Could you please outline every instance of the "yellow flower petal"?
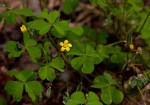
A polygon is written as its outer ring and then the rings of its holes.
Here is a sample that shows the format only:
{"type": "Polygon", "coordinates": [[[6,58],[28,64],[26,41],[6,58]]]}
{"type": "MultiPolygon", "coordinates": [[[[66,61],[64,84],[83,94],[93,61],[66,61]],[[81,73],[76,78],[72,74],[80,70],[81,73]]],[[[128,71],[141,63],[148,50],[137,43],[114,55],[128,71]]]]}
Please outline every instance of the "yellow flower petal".
{"type": "Polygon", "coordinates": [[[72,47],[72,44],[70,43],[68,43],[68,47],[72,47]]]}
{"type": "Polygon", "coordinates": [[[60,46],[64,46],[63,42],[60,42],[60,46]]]}
{"type": "Polygon", "coordinates": [[[134,44],[131,43],[129,46],[130,50],[134,50],[134,44]]]}
{"type": "Polygon", "coordinates": [[[66,40],[65,39],[64,44],[68,44],[68,40],[66,40]]]}
{"type": "Polygon", "coordinates": [[[70,48],[68,47],[66,47],[66,51],[70,51],[70,48]]]}
{"type": "Polygon", "coordinates": [[[24,26],[23,24],[20,28],[22,32],[28,31],[27,30],[25,24],[24,26]]]}
{"type": "Polygon", "coordinates": [[[64,47],[60,47],[62,48],[60,49],[62,52],[66,50],[65,49],[64,47]]]}

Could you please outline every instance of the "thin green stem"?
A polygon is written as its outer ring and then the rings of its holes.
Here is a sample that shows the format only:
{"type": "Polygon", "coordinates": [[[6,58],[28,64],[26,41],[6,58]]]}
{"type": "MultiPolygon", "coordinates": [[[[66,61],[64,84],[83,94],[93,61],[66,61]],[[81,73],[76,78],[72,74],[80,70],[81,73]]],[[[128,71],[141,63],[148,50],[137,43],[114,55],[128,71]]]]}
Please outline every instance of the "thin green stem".
{"type": "Polygon", "coordinates": [[[150,14],[150,12],[149,12],[145,20],[138,33],[140,33],[147,21],[150,14]]]}
{"type": "Polygon", "coordinates": [[[124,42],[124,40],[120,40],[122,41],[119,41],[106,45],[106,47],[113,46],[124,42]]]}

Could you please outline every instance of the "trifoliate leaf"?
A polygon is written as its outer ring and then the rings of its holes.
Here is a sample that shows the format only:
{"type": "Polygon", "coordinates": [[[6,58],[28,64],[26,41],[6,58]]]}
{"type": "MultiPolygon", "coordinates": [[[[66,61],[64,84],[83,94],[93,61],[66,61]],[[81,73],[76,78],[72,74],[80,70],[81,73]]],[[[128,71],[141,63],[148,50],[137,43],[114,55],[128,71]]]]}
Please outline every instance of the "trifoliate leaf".
{"type": "Polygon", "coordinates": [[[73,59],[72,58],[71,64],[74,69],[77,70],[82,69],[80,70],[84,73],[89,73],[93,72],[94,68],[95,60],[96,57],[98,60],[99,55],[98,57],[98,53],[97,55],[96,52],[93,48],[94,47],[92,47],[88,45],[87,46],[85,50],[86,51],[77,51],[84,48],[80,48],[76,47],[79,49],[73,50],[73,49],[67,54],[70,55],[76,55],[80,57],[77,57],[73,59]]]}

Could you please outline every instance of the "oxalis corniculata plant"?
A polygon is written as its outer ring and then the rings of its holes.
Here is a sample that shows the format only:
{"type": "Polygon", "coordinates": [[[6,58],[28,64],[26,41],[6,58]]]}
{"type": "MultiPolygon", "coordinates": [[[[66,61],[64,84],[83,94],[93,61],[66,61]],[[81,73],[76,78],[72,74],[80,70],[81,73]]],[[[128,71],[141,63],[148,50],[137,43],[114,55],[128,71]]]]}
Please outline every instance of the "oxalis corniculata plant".
{"type": "MultiPolygon", "coordinates": [[[[137,101],[131,96],[136,93],[140,94],[144,105],[146,105],[146,102],[143,96],[144,87],[149,83],[149,72],[150,64],[148,64],[150,60],[149,51],[150,43],[150,26],[149,22],[150,6],[144,6],[144,2],[140,0],[86,0],[95,8],[98,12],[90,11],[90,8],[84,8],[81,0],[63,0],[62,5],[62,11],[56,10],[50,11],[45,8],[37,16],[29,8],[15,9],[10,9],[4,1],[3,8],[7,9],[5,13],[0,14],[0,19],[4,19],[4,24],[16,23],[16,17],[21,20],[20,29],[23,38],[23,42],[15,41],[12,40],[6,43],[6,49],[9,58],[13,58],[20,57],[26,53],[29,55],[33,63],[39,66],[39,69],[33,71],[32,68],[26,68],[26,64],[23,70],[9,70],[9,75],[15,78],[11,81],[6,81],[4,88],[5,92],[16,101],[20,101],[23,100],[24,95],[27,95],[35,105],[41,104],[42,105],[48,105],[43,102],[43,97],[47,98],[47,102],[51,97],[54,90],[53,83],[56,82],[62,82],[65,88],[66,92],[62,95],[62,99],[61,103],[65,105],[105,105],[118,104],[120,105],[127,101],[137,101]],[[86,26],[81,26],[69,27],[71,20],[63,20],[61,17],[61,13],[70,14],[76,10],[76,7],[94,14],[94,16],[102,18],[104,23],[101,28],[97,31],[86,26]],[[76,81],[63,80],[58,74],[62,74],[65,72],[69,72],[71,78],[79,80],[78,83],[73,83],[76,81]],[[145,45],[143,46],[136,43],[139,38],[145,41],[145,45]],[[105,69],[101,71],[97,70],[98,67],[105,69]],[[28,22],[26,18],[30,18],[28,22]],[[112,41],[108,41],[112,38],[112,41]],[[73,86],[73,89],[69,88],[73,86]]],[[[6,105],[3,99],[2,105],[6,105]]]]}

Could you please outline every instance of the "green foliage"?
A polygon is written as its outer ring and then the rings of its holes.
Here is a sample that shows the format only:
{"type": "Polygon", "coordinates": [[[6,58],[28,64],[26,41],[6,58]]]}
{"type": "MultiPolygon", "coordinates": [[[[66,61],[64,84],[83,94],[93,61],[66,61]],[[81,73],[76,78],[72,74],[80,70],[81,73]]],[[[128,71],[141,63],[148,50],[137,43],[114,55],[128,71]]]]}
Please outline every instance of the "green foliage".
{"type": "Polygon", "coordinates": [[[127,53],[122,52],[120,47],[118,46],[117,45],[114,49],[115,52],[113,54],[110,59],[111,59],[111,62],[114,63],[122,65],[124,62],[127,55],[125,54],[127,53]]]}
{"type": "Polygon", "coordinates": [[[51,61],[51,62],[44,66],[40,67],[39,71],[38,72],[41,79],[43,80],[48,79],[46,80],[53,81],[54,80],[56,76],[54,68],[55,69],[56,69],[60,71],[60,72],[64,72],[64,68],[63,70],[64,66],[64,60],[60,57],[56,57],[56,58],[51,61]]]}
{"type": "Polygon", "coordinates": [[[38,72],[41,79],[43,80],[48,79],[46,80],[53,81],[54,80],[56,76],[55,71],[53,68],[46,66],[44,66],[40,68],[38,72]]]}
{"type": "Polygon", "coordinates": [[[9,53],[9,55],[7,55],[11,58],[12,57],[19,57],[21,54],[23,50],[24,49],[21,50],[17,47],[20,46],[16,41],[9,41],[6,45],[6,51],[10,52],[9,53]]]}
{"type": "Polygon", "coordinates": [[[70,98],[65,105],[76,105],[85,103],[85,97],[83,93],[84,92],[74,92],[71,96],[70,98]]]}
{"type": "Polygon", "coordinates": [[[28,32],[24,32],[24,37],[23,38],[25,46],[21,45],[19,42],[13,41],[9,41],[6,45],[6,49],[9,53],[9,55],[7,56],[12,57],[19,57],[26,49],[27,51],[28,52],[30,56],[32,61],[35,63],[37,63],[37,60],[36,59],[40,57],[41,57],[41,51],[37,46],[37,42],[35,40],[31,39],[30,38],[29,33],[28,32]]]}
{"type": "Polygon", "coordinates": [[[88,94],[87,101],[87,105],[103,105],[99,100],[99,98],[94,92],[90,91],[88,94]]]}
{"type": "Polygon", "coordinates": [[[101,97],[102,101],[106,104],[111,104],[112,102],[116,104],[120,104],[122,101],[124,97],[123,93],[119,90],[117,89],[113,86],[109,86],[104,88],[103,87],[101,97]]]}
{"type": "MultiPolygon", "coordinates": [[[[77,0],[63,0],[61,7],[62,11],[49,11],[48,9],[43,9],[41,13],[37,16],[29,9],[27,8],[12,10],[14,9],[7,8],[6,12],[0,14],[0,20],[4,19],[4,24],[15,24],[19,18],[26,27],[25,32],[22,32],[23,36],[23,42],[19,41],[10,41],[6,43],[6,49],[9,58],[16,57],[21,57],[24,53],[26,51],[33,63],[37,64],[39,68],[35,72],[29,69],[26,69],[18,72],[14,70],[8,72],[9,75],[15,77],[14,81],[10,81],[6,82],[5,87],[6,92],[13,97],[14,100],[19,101],[21,100],[24,94],[22,93],[26,92],[33,102],[38,103],[37,96],[42,97],[43,86],[39,83],[42,82],[46,91],[45,96],[50,99],[52,88],[51,90],[51,85],[55,86],[54,79],[58,76],[57,82],[61,81],[60,74],[68,70],[71,75],[67,81],[64,79],[63,81],[67,87],[67,91],[63,101],[65,105],[103,105],[101,101],[105,104],[121,104],[124,98],[124,95],[128,95],[133,90],[139,90],[146,86],[150,80],[150,75],[149,71],[139,74],[140,70],[144,72],[143,68],[149,70],[150,66],[149,62],[150,58],[149,50],[150,44],[150,35],[149,37],[150,29],[149,6],[145,7],[143,0],[128,0],[124,1],[100,0],[89,0],[89,4],[100,7],[89,7],[88,4],[83,9],[84,5],[78,5],[83,1],[77,0]],[[69,27],[71,22],[78,19],[63,20],[64,17],[79,15],[78,18],[83,16],[78,13],[84,13],[88,16],[92,14],[91,24],[87,26],[79,26],[69,27]],[[74,83],[70,83],[70,80],[74,79],[76,73],[80,74],[81,79],[75,78],[78,83],[80,81],[75,93],[74,91],[70,96],[68,92],[74,90],[74,83]],[[117,77],[117,81],[113,79],[115,77],[114,72],[107,69],[115,65],[117,65],[117,73],[120,73],[121,78],[117,77]],[[87,90],[90,90],[88,86],[91,85],[91,77],[94,79],[91,87],[101,90],[94,92],[87,90]],[[129,85],[128,90],[124,89],[123,84],[125,82],[124,78],[128,78],[129,85]],[[137,40],[142,38],[146,43],[138,45],[137,40]],[[131,51],[128,47],[132,42],[135,46],[135,49],[131,51]],[[125,73],[132,71],[137,73],[126,77],[125,73]],[[138,52],[137,47],[142,47],[142,57],[138,52]],[[85,78],[87,81],[86,90],[84,86],[85,78]],[[97,19],[99,18],[101,22],[95,23],[95,19],[97,19]],[[77,7],[78,9],[75,13],[71,14],[77,7]],[[64,52],[61,50],[62,46],[66,49],[64,52]],[[142,67],[135,65],[143,63],[142,67]],[[65,41],[70,44],[59,43],[65,41]],[[102,75],[96,75],[105,71],[102,75]],[[105,72],[106,71],[111,72],[111,75],[105,72]],[[39,80],[34,80],[36,76],[39,80]],[[89,94],[84,94],[82,90],[87,93],[89,94]],[[70,50],[66,50],[69,46],[70,50]],[[101,27],[98,27],[93,25],[97,25],[101,27]],[[123,86],[120,86],[121,82],[123,86]],[[56,74],[59,72],[60,75],[56,74]],[[102,71],[98,69],[102,69],[102,71]],[[61,13],[62,12],[66,14],[61,13]]],[[[6,104],[6,102],[0,98],[0,104],[6,104]]],[[[79,19],[81,21],[85,21],[79,19]]]]}
{"type": "Polygon", "coordinates": [[[35,81],[28,81],[30,82],[26,82],[25,85],[25,89],[29,96],[32,100],[34,103],[36,100],[36,96],[41,96],[42,92],[41,94],[42,90],[42,86],[39,82],[35,81]]]}
{"type": "Polygon", "coordinates": [[[49,66],[60,71],[60,72],[64,72],[64,69],[63,69],[65,65],[64,61],[61,57],[58,57],[54,58],[49,64],[48,62],[48,66],[49,66]]]}
{"type": "Polygon", "coordinates": [[[99,100],[99,98],[94,92],[90,91],[88,92],[90,93],[86,94],[86,99],[83,92],[79,91],[80,92],[76,92],[72,93],[70,97],[68,97],[65,103],[65,105],[76,105],[80,104],[89,105],[103,105],[99,100]]]}
{"type": "Polygon", "coordinates": [[[8,81],[5,86],[5,89],[9,95],[13,95],[13,97],[16,101],[20,101],[22,99],[22,95],[24,86],[24,83],[17,81],[8,81]]]}
{"type": "Polygon", "coordinates": [[[69,29],[68,24],[68,22],[66,21],[60,21],[55,24],[54,25],[54,29],[61,35],[65,35],[65,31],[67,31],[69,29]]]}
{"type": "Polygon", "coordinates": [[[35,78],[35,73],[31,70],[24,70],[18,73],[17,74],[16,72],[12,74],[20,81],[8,81],[5,85],[5,89],[8,94],[13,96],[13,97],[16,101],[20,101],[22,98],[22,96],[24,88],[25,88],[25,89],[29,96],[32,100],[34,103],[36,100],[36,96],[40,96],[42,91],[42,86],[39,82],[35,81],[32,80],[35,78]]]}
{"type": "Polygon", "coordinates": [[[74,69],[77,70],[82,69],[80,70],[84,73],[92,73],[94,69],[95,59],[95,58],[99,59],[99,57],[96,53],[96,52],[91,46],[87,45],[85,51],[78,51],[79,49],[83,49],[80,45],[80,48],[77,47],[76,49],[75,47],[67,54],[70,55],[75,55],[80,57],[77,57],[73,59],[72,58],[71,64],[74,69]]]}
{"type": "Polygon", "coordinates": [[[100,88],[102,92],[101,97],[102,101],[106,104],[111,104],[112,102],[116,104],[120,104],[122,101],[124,96],[122,92],[114,87],[114,86],[118,86],[117,82],[113,79],[112,80],[112,76],[110,74],[106,73],[103,73],[105,74],[96,77],[93,82],[95,83],[91,86],[94,88],[100,88]]]}
{"type": "Polygon", "coordinates": [[[34,16],[33,12],[29,9],[28,8],[24,8],[22,9],[18,9],[13,11],[18,15],[29,16],[34,16]]]}
{"type": "Polygon", "coordinates": [[[79,26],[77,27],[70,28],[70,31],[73,33],[70,33],[78,36],[81,36],[83,33],[83,28],[79,26]]]}
{"type": "Polygon", "coordinates": [[[62,9],[62,10],[65,14],[69,14],[72,13],[75,8],[79,5],[80,1],[81,0],[63,0],[62,9]]]}
{"type": "Polygon", "coordinates": [[[26,8],[22,9],[18,9],[14,10],[10,9],[10,10],[5,12],[5,13],[0,14],[0,21],[3,17],[5,21],[3,22],[6,24],[11,24],[11,23],[15,24],[17,22],[16,19],[17,16],[24,22],[20,16],[18,15],[22,15],[27,17],[30,16],[34,16],[33,12],[29,9],[26,8]]]}

